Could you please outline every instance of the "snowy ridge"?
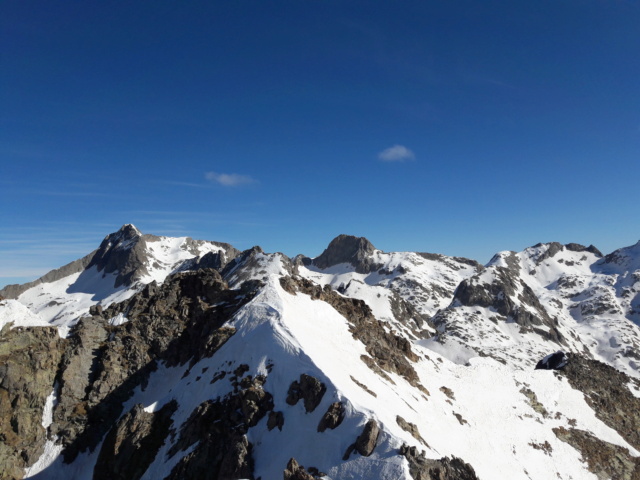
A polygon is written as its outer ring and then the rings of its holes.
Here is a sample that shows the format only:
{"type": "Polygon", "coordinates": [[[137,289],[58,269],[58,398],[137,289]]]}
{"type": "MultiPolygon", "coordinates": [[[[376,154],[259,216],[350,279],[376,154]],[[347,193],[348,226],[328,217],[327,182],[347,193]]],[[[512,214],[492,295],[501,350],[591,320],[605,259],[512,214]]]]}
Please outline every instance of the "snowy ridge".
{"type": "MultiPolygon", "coordinates": [[[[584,467],[579,454],[551,432],[551,427],[572,425],[591,432],[606,441],[629,449],[635,455],[639,454],[620,435],[597,419],[580,394],[548,372],[531,370],[514,372],[490,359],[474,358],[468,367],[446,362],[430,351],[418,349],[421,359],[416,366],[422,381],[431,394],[427,397],[416,390],[401,377],[391,374],[393,385],[370,370],[358,357],[366,352],[351,343],[346,320],[329,306],[300,293],[293,295],[283,291],[274,275],[262,292],[238,314],[231,324],[238,328],[238,333],[213,358],[204,360],[190,368],[192,373],[185,376],[185,368],[161,369],[153,375],[147,388],[130,399],[125,412],[138,402],[155,411],[174,398],[180,407],[173,417],[179,426],[202,401],[231,393],[231,384],[222,380],[210,385],[208,380],[220,372],[220,365],[237,365],[239,359],[249,366],[248,374],[268,376],[266,386],[274,395],[275,409],[284,412],[285,423],[282,430],[268,430],[265,417],[247,436],[255,448],[255,477],[280,478],[283,467],[292,456],[305,465],[314,465],[327,474],[325,479],[410,478],[405,460],[395,452],[404,443],[424,449],[431,458],[453,455],[463,458],[474,466],[479,478],[537,478],[596,479],[584,467]],[[286,402],[287,387],[302,372],[316,376],[329,387],[319,407],[311,414],[305,412],[301,405],[289,406],[286,402]],[[371,457],[356,456],[345,462],[341,457],[369,418],[374,418],[382,425],[383,432],[371,457]],[[347,403],[345,419],[338,430],[314,434],[322,414],[334,400],[347,403]],[[418,441],[397,424],[398,415],[417,426],[428,446],[418,441]],[[520,391],[528,388],[549,411],[543,416],[533,409],[527,396],[520,391]],[[351,377],[366,385],[375,397],[356,384],[351,377]],[[545,445],[545,451],[531,445],[545,445]],[[271,374],[266,368],[273,364],[271,374]]],[[[58,461],[47,472],[48,478],[91,478],[96,454],[86,454],[71,466],[58,461]]],[[[171,444],[167,442],[142,478],[165,478],[175,465],[176,459],[167,456],[171,444]]]]}
{"type": "MultiPolygon", "coordinates": [[[[459,344],[472,348],[471,356],[480,351],[517,366],[528,368],[549,348],[549,339],[544,336],[557,329],[560,338],[555,340],[557,347],[576,352],[584,352],[613,365],[631,375],[639,377],[640,363],[636,357],[640,344],[640,328],[632,321],[637,319],[635,306],[639,300],[640,284],[634,276],[640,277],[640,272],[608,274],[602,272],[607,270],[599,256],[589,251],[573,251],[558,244],[542,244],[519,253],[502,252],[494,257],[484,272],[469,279],[468,283],[489,291],[491,285],[502,285],[511,281],[515,288],[510,292],[499,291],[497,300],[503,300],[504,295],[518,309],[539,317],[547,316],[550,322],[529,328],[499,314],[493,306],[484,306],[477,303],[465,305],[455,301],[435,318],[440,335],[431,342],[459,344]],[[535,302],[523,295],[525,288],[533,292],[535,302]]],[[[632,257],[615,254],[617,258],[626,258],[625,265],[633,265],[632,257]]]]}
{"type": "MultiPolygon", "coordinates": [[[[96,306],[106,307],[113,303],[126,300],[151,282],[161,283],[170,275],[181,270],[193,260],[201,258],[210,253],[220,254],[225,259],[232,258],[235,253],[227,251],[222,244],[205,241],[195,241],[188,237],[158,237],[150,235],[143,235],[132,225],[126,225],[120,231],[105,238],[106,258],[113,251],[126,254],[140,242],[145,246],[142,262],[137,268],[144,273],[131,285],[118,284],[119,271],[108,272],[96,264],[90,265],[82,271],[51,282],[40,283],[20,294],[17,300],[28,308],[26,326],[29,321],[44,322],[58,327],[60,335],[64,337],[81,316],[88,314],[91,307],[96,306]]],[[[21,315],[11,314],[19,323],[21,315]]]]}
{"type": "MultiPolygon", "coordinates": [[[[109,352],[111,339],[159,313],[191,325],[195,318],[203,318],[228,335],[216,350],[181,364],[164,357],[125,401],[112,430],[170,411],[171,431],[151,456],[140,479],[175,478],[181,468],[193,468],[205,439],[193,439],[193,416],[216,404],[221,409],[240,401],[235,412],[246,416],[240,434],[250,448],[236,460],[252,473],[232,478],[279,479],[292,458],[322,479],[413,479],[415,466],[405,449],[415,447],[427,460],[460,459],[480,478],[563,480],[618,478],[607,469],[595,471],[580,448],[566,438],[584,432],[597,440],[590,448],[609,449],[640,465],[637,437],[591,404],[592,386],[579,390],[575,375],[532,369],[539,360],[560,349],[568,352],[569,366],[579,358],[599,360],[629,375],[609,390],[625,401],[629,423],[640,407],[640,329],[635,323],[640,297],[640,243],[603,257],[593,247],[541,243],[522,252],[500,252],[485,267],[461,258],[406,252],[382,253],[365,240],[341,236],[342,244],[366,245],[355,253],[330,251],[324,258],[356,258],[320,268],[313,260],[266,253],[258,247],[240,253],[223,244],[141,234],[134,226],[108,237],[99,261],[78,273],[27,289],[15,300],[0,301],[0,327],[12,322],[14,327],[59,326],[69,356],[77,322],[103,322],[104,336],[99,346],[109,352]],[[305,376],[323,387],[313,408],[292,396],[305,376]],[[372,421],[380,431],[367,454],[353,448],[372,421]],[[163,283],[193,289],[191,301],[159,288],[163,283]],[[319,428],[337,404],[342,415],[336,426],[319,428]],[[374,321],[364,332],[357,328],[369,311],[374,321]],[[145,310],[144,300],[159,294],[159,301],[145,310]],[[199,269],[207,269],[207,281],[199,285],[199,269]],[[257,396],[259,405],[241,402],[257,396]]],[[[58,387],[51,385],[53,392],[42,407],[42,424],[47,431],[41,459],[24,467],[25,477],[91,479],[110,451],[109,435],[103,435],[93,450],[81,450],[70,464],[63,461],[64,448],[50,432],[56,421],[58,387]]],[[[100,355],[112,362],[110,368],[127,369],[126,355],[118,350],[100,355]]],[[[125,458],[116,450],[114,462],[125,458]]],[[[119,387],[102,383],[101,389],[119,387]]]]}

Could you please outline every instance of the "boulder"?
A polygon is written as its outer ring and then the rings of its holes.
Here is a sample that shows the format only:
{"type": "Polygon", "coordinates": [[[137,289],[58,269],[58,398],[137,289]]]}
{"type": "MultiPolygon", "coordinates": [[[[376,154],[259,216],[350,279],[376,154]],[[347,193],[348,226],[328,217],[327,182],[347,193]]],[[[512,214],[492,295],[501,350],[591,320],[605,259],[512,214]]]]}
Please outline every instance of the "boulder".
{"type": "Polygon", "coordinates": [[[564,351],[558,351],[554,353],[549,355],[548,355],[539,361],[534,369],[557,370],[563,369],[568,363],[568,358],[564,351]]]}

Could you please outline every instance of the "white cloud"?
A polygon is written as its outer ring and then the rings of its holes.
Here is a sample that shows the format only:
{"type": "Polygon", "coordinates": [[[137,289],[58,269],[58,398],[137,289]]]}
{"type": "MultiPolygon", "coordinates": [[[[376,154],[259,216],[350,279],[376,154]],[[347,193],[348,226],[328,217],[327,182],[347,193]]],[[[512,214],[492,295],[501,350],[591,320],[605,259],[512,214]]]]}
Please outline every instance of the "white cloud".
{"type": "Polygon", "coordinates": [[[378,158],[382,161],[389,162],[402,162],[406,160],[411,160],[415,159],[415,155],[411,150],[406,147],[402,145],[395,145],[384,150],[378,154],[378,158]]]}
{"type": "Polygon", "coordinates": [[[231,174],[211,172],[207,172],[205,175],[205,178],[210,181],[224,186],[233,187],[255,183],[256,183],[256,180],[249,176],[237,174],[231,174]]]}

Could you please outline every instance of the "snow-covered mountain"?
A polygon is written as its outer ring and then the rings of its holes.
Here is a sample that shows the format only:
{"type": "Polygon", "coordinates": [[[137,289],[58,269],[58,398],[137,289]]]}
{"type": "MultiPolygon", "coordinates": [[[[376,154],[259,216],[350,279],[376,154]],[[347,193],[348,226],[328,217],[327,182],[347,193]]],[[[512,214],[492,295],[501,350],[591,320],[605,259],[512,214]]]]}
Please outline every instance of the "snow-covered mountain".
{"type": "Polygon", "coordinates": [[[4,288],[0,307],[0,478],[79,479],[360,479],[640,479],[640,243],[604,256],[593,246],[540,244],[520,252],[500,252],[485,267],[469,259],[425,253],[381,252],[365,239],[341,234],[316,258],[267,253],[256,247],[241,253],[228,244],[144,235],[130,224],[107,236],[96,251],[29,284],[4,288]],[[559,350],[567,352],[568,364],[561,370],[534,370],[540,359],[559,350]]]}

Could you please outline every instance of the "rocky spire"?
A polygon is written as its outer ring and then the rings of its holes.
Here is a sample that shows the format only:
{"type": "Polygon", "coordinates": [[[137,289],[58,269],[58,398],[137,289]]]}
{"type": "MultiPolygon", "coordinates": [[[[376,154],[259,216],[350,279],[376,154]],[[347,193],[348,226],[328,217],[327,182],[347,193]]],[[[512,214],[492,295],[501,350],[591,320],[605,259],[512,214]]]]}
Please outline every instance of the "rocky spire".
{"type": "Polygon", "coordinates": [[[129,285],[135,280],[146,274],[147,245],[140,231],[133,224],[125,224],[117,232],[107,235],[101,244],[87,268],[96,266],[100,272],[111,273],[118,272],[114,286],[129,285]]]}
{"type": "Polygon", "coordinates": [[[372,243],[364,237],[358,237],[342,234],[332,240],[329,245],[320,256],[316,257],[313,261],[313,265],[323,269],[342,263],[348,263],[355,267],[357,273],[369,273],[381,267],[377,266],[371,257],[375,249],[372,243]]]}

